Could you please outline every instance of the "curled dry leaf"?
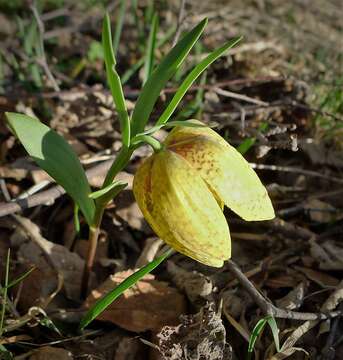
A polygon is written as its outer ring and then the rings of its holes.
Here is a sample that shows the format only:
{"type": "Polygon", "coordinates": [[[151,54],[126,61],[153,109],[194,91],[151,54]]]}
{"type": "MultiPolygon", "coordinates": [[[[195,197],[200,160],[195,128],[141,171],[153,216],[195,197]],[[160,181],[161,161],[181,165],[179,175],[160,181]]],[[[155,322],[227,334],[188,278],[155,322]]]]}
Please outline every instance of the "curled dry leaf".
{"type": "Polygon", "coordinates": [[[204,301],[212,299],[213,285],[211,279],[204,275],[196,271],[188,271],[178,266],[171,261],[167,261],[167,269],[176,285],[180,290],[184,291],[192,304],[199,303],[204,303],[204,301]]]}
{"type": "MultiPolygon", "coordinates": [[[[293,331],[283,344],[279,353],[271,357],[269,360],[279,360],[284,359],[290,356],[295,352],[300,350],[305,352],[306,350],[294,347],[297,341],[305,334],[314,327],[321,321],[319,320],[314,320],[312,321],[306,321],[301,325],[293,331]]],[[[339,304],[343,301],[343,280],[337,288],[328,298],[321,307],[320,311],[324,313],[336,309],[339,304]]]]}
{"type": "Polygon", "coordinates": [[[202,308],[200,312],[194,315],[182,316],[180,325],[173,327],[164,327],[157,336],[159,340],[159,349],[165,360],[200,360],[204,359],[209,360],[228,360],[232,359],[232,351],[231,347],[226,341],[226,335],[225,328],[220,317],[215,312],[212,305],[208,305],[202,308]]]}
{"type": "Polygon", "coordinates": [[[73,358],[72,353],[64,349],[55,347],[47,346],[45,346],[34,351],[33,355],[31,355],[29,359],[32,360],[72,360],[73,358]]]}
{"type": "Polygon", "coordinates": [[[315,240],[310,240],[310,251],[313,258],[319,262],[319,268],[323,270],[343,270],[343,250],[342,246],[338,246],[332,241],[328,241],[322,244],[317,243],[315,240]]]}
{"type": "MultiPolygon", "coordinates": [[[[167,283],[155,280],[154,276],[149,274],[139,281],[115,301],[103,312],[97,318],[98,320],[109,321],[127,330],[137,332],[141,332],[149,330],[159,330],[162,326],[176,324],[180,316],[185,310],[185,301],[183,296],[175,289],[167,285],[167,283]]],[[[96,300],[114,288],[134,272],[133,270],[129,270],[121,272],[109,277],[105,282],[96,289],[91,292],[85,302],[85,307],[88,308],[94,304],[96,300]]]]}
{"type": "Polygon", "coordinates": [[[277,306],[280,308],[288,310],[294,310],[299,308],[302,306],[304,298],[306,291],[306,287],[304,283],[305,282],[301,282],[292,290],[284,297],[276,301],[277,306]]]}
{"type": "MultiPolygon", "coordinates": [[[[50,242],[41,235],[39,227],[30,220],[22,217],[16,216],[16,225],[20,224],[16,229],[11,238],[11,245],[17,249],[18,260],[26,264],[30,264],[36,266],[36,275],[31,274],[25,281],[25,285],[30,291],[30,287],[37,287],[43,291],[42,295],[47,293],[51,293],[51,286],[57,287],[57,276],[61,276],[63,279],[65,293],[67,297],[75,301],[79,300],[82,272],[84,265],[84,261],[75,253],[70,252],[67,248],[61,245],[50,242]],[[55,271],[55,279],[52,278],[55,271]]],[[[33,301],[33,297],[29,297],[33,301]]]]}

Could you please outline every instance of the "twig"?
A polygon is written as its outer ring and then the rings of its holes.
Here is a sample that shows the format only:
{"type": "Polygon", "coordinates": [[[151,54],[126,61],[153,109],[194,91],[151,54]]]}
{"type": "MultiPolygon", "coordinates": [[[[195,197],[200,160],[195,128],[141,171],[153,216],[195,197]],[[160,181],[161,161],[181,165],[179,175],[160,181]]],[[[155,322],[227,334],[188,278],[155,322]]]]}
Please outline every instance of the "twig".
{"type": "Polygon", "coordinates": [[[249,294],[265,315],[270,315],[276,318],[280,318],[296,320],[323,320],[343,315],[342,311],[334,311],[318,313],[298,312],[281,309],[277,307],[270,302],[257,290],[253,284],[244,274],[240,269],[236,263],[231,260],[229,260],[227,264],[230,272],[235,276],[242,286],[249,294]]]}
{"type": "Polygon", "coordinates": [[[231,98],[240,100],[258,105],[265,107],[265,106],[269,106],[270,104],[266,102],[241,94],[225,90],[224,90],[220,88],[216,87],[212,89],[215,90],[213,91],[220,95],[231,98]]]}
{"type": "MultiPolygon", "coordinates": [[[[19,199],[14,202],[6,203],[0,203],[0,217],[19,212],[25,209],[34,207],[45,204],[52,204],[56,199],[65,194],[65,190],[59,185],[56,185],[49,189],[28,197],[25,199],[19,199]]],[[[105,174],[108,170],[113,162],[112,159],[104,162],[93,167],[86,171],[87,178],[90,179],[105,174]]]]}
{"type": "Polygon", "coordinates": [[[46,57],[45,53],[44,40],[44,35],[45,29],[43,21],[41,19],[35,3],[34,1],[33,3],[30,7],[33,14],[37,23],[39,34],[40,47],[41,51],[40,58],[36,60],[41,66],[42,67],[51,83],[51,84],[55,91],[60,91],[59,85],[57,83],[54,77],[49,68],[46,57]]]}
{"type": "Polygon", "coordinates": [[[292,172],[301,174],[313,177],[316,177],[324,179],[330,181],[338,183],[343,184],[343,179],[329,175],[322,174],[318,172],[309,170],[302,169],[297,167],[289,166],[282,166],[263,164],[250,163],[250,164],[254,169],[265,170],[277,171],[286,172],[292,172]]]}
{"type": "Polygon", "coordinates": [[[185,10],[186,0],[180,0],[180,5],[178,15],[177,26],[175,34],[173,39],[172,46],[174,47],[178,41],[179,38],[183,27],[183,22],[185,18],[185,10]]]}

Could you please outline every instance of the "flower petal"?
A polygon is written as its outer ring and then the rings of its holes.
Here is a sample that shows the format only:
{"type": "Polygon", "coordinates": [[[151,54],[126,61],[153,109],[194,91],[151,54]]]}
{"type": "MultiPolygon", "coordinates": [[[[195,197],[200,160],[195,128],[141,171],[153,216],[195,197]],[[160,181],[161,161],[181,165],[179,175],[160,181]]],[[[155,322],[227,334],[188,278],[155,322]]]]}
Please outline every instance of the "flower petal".
{"type": "Polygon", "coordinates": [[[267,192],[254,170],[250,166],[241,154],[214,131],[209,128],[200,127],[196,128],[192,127],[176,127],[168,136],[165,142],[168,148],[183,157],[211,187],[211,190],[216,192],[219,198],[223,200],[226,205],[244,219],[249,221],[268,220],[275,217],[274,210],[267,192]]]}
{"type": "Polygon", "coordinates": [[[231,246],[228,225],[222,212],[211,192],[204,181],[184,159],[175,153],[166,150],[155,154],[143,163],[135,175],[133,189],[137,202],[145,218],[159,237],[176,250],[202,263],[212,266],[219,267],[223,265],[223,261],[231,257],[231,246]]]}

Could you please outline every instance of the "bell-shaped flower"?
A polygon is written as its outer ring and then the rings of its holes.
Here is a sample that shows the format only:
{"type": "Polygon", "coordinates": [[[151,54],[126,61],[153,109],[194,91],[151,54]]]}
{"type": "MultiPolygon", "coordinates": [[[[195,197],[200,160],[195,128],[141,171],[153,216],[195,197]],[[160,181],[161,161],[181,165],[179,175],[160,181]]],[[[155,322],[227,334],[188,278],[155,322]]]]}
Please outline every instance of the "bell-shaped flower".
{"type": "Polygon", "coordinates": [[[164,142],[165,147],[160,151],[155,153],[143,162],[134,177],[133,189],[136,200],[145,218],[159,237],[176,250],[206,265],[218,267],[222,266],[224,261],[231,257],[231,244],[229,228],[222,211],[224,204],[246,220],[265,220],[274,218],[274,211],[266,190],[254,171],[238,151],[229,145],[226,141],[210,128],[203,127],[177,127],[173,129],[164,142]]]}

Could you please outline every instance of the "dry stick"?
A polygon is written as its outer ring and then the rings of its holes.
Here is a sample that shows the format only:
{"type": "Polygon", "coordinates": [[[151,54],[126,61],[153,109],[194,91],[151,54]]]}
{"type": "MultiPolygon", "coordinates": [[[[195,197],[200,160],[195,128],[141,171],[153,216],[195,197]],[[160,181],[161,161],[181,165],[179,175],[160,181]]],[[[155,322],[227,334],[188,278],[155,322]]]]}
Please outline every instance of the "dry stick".
{"type": "Polygon", "coordinates": [[[296,320],[324,320],[330,318],[332,318],[343,315],[342,311],[333,311],[325,313],[316,313],[298,312],[281,309],[277,307],[271,303],[257,290],[253,284],[244,274],[240,269],[236,263],[231,260],[227,262],[229,271],[234,275],[242,286],[249,294],[265,315],[270,315],[276,318],[280,318],[296,320]]]}
{"type": "Polygon", "coordinates": [[[39,37],[41,52],[41,56],[37,61],[43,69],[51,83],[55,91],[60,91],[59,85],[57,83],[54,77],[49,68],[45,54],[44,39],[44,35],[45,29],[44,24],[40,17],[39,13],[36,6],[35,1],[30,7],[36,20],[39,31],[39,37]]]}
{"type": "MultiPolygon", "coordinates": [[[[25,209],[34,207],[45,204],[48,205],[53,204],[56,199],[65,194],[65,190],[59,185],[56,185],[49,189],[28,197],[25,199],[19,199],[14,202],[4,203],[0,203],[0,217],[8,215],[19,212],[25,209]]],[[[95,177],[104,175],[108,170],[112,164],[114,160],[108,160],[93,167],[86,171],[87,178],[90,179],[95,177]]]]}
{"type": "Polygon", "coordinates": [[[176,32],[173,39],[172,47],[174,47],[178,41],[179,37],[180,37],[183,26],[183,22],[185,18],[185,12],[186,0],[181,0],[178,15],[177,25],[176,32]]]}

